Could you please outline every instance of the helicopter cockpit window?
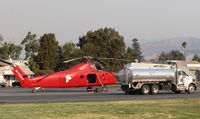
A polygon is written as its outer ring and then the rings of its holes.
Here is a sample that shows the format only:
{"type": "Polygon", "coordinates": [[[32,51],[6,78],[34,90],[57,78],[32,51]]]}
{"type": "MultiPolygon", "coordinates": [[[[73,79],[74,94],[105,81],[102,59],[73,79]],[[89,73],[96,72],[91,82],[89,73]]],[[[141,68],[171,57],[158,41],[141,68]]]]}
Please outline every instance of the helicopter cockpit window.
{"type": "Polygon", "coordinates": [[[97,70],[102,70],[103,68],[103,66],[98,62],[94,62],[95,66],[97,70]]]}

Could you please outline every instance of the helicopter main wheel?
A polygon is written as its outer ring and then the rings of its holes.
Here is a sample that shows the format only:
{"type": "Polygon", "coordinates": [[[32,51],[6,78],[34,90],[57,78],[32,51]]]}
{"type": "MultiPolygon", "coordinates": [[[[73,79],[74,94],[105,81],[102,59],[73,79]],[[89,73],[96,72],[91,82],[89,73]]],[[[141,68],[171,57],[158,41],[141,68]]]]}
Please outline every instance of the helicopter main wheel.
{"type": "Polygon", "coordinates": [[[95,93],[103,93],[104,91],[104,87],[99,87],[95,88],[95,93]]]}
{"type": "Polygon", "coordinates": [[[103,93],[108,92],[108,89],[105,85],[103,88],[102,86],[103,93]]]}

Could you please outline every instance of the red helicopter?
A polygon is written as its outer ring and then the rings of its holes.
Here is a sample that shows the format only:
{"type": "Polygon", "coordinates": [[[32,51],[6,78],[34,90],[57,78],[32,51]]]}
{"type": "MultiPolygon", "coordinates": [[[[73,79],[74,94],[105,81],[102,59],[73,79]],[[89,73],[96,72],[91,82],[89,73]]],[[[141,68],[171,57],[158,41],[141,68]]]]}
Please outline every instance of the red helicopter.
{"type": "Polygon", "coordinates": [[[81,59],[87,59],[87,62],[78,64],[64,71],[51,74],[50,74],[29,78],[29,76],[25,74],[20,65],[24,64],[23,62],[19,62],[14,64],[4,61],[2,61],[13,66],[12,72],[13,72],[16,78],[24,88],[33,88],[32,92],[35,92],[39,90],[43,90],[45,88],[55,88],[74,87],[87,87],[87,90],[96,92],[101,90],[107,90],[106,85],[115,84],[116,82],[116,78],[113,72],[105,70],[104,69],[100,63],[96,61],[91,61],[92,57],[87,56],[85,57],[72,59],[67,61],[65,61],[65,63],[81,59]],[[97,87],[101,87],[102,88],[97,88],[97,87]]]}

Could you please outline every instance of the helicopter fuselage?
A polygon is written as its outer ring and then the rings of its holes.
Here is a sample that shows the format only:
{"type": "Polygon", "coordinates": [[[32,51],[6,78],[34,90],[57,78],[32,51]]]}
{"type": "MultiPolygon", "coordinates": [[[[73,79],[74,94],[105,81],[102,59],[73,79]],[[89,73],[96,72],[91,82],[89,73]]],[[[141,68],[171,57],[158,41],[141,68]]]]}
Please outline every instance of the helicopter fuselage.
{"type": "Polygon", "coordinates": [[[95,65],[94,63],[82,63],[74,66],[69,69],[64,71],[51,74],[50,74],[28,78],[28,77],[22,70],[19,66],[15,66],[12,71],[19,82],[21,83],[22,87],[29,88],[39,87],[43,88],[47,88],[66,87],[83,87],[100,86],[112,84],[116,83],[116,79],[113,72],[106,71],[102,69],[99,70],[95,65]]]}

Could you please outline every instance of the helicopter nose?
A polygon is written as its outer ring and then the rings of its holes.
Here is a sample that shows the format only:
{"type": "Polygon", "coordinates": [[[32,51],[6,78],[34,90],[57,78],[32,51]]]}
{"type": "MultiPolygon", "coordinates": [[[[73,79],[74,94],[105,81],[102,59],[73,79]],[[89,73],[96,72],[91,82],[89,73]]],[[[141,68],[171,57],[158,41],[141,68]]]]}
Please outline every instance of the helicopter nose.
{"type": "Polygon", "coordinates": [[[114,72],[110,72],[112,76],[115,76],[116,78],[116,73],[114,72]]]}
{"type": "Polygon", "coordinates": [[[113,72],[114,77],[115,75],[116,81],[116,82],[120,82],[120,77],[119,73],[115,73],[113,72]]]}
{"type": "Polygon", "coordinates": [[[112,72],[112,75],[116,77],[118,77],[119,74],[114,72],[112,72]]]}

